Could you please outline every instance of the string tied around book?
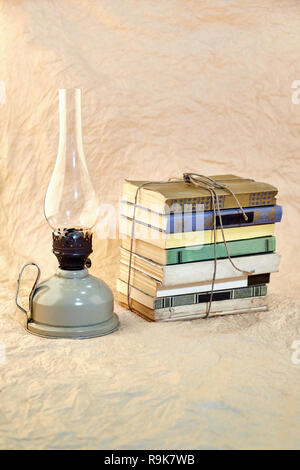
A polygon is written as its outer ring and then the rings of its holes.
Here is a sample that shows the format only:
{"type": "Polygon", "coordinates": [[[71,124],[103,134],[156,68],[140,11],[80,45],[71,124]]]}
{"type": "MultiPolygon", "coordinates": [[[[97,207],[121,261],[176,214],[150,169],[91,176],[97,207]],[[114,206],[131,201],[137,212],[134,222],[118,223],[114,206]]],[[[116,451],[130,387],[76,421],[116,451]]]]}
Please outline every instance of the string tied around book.
{"type": "Polygon", "coordinates": [[[216,219],[218,214],[220,227],[223,241],[226,251],[228,259],[235,270],[240,272],[245,275],[250,275],[254,273],[254,270],[246,271],[238,268],[231,258],[225,237],[219,201],[219,197],[216,190],[221,189],[227,191],[232,195],[241,211],[245,221],[249,220],[235,193],[227,185],[206,176],[196,173],[183,173],[183,179],[170,179],[167,181],[146,182],[139,185],[136,190],[134,204],[132,222],[129,259],[129,265],[127,287],[127,301],[129,309],[132,310],[130,292],[133,249],[133,243],[135,232],[135,219],[138,197],[140,190],[144,187],[155,184],[167,184],[185,181],[184,182],[206,190],[210,193],[212,201],[213,215],[213,233],[214,255],[214,270],[213,274],[209,301],[207,311],[205,318],[208,318],[211,310],[211,305],[213,300],[214,288],[216,278],[217,266],[217,259],[216,250],[217,238],[216,234],[217,226],[216,219]]]}

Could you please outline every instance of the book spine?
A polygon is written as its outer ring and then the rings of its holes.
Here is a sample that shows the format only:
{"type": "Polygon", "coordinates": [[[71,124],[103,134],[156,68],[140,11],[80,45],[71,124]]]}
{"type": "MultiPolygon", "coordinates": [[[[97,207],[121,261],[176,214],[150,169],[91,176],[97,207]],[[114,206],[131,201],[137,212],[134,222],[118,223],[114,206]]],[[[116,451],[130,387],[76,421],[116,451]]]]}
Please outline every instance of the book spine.
{"type": "MultiPolygon", "coordinates": [[[[200,282],[211,281],[214,271],[214,264],[213,260],[208,261],[194,262],[191,266],[182,264],[183,265],[164,266],[164,278],[162,281],[162,285],[171,287],[180,284],[186,284],[200,282]]],[[[250,271],[254,270],[253,274],[259,274],[277,272],[279,267],[280,255],[276,253],[237,257],[235,262],[241,271],[250,271]]],[[[220,259],[217,265],[216,279],[234,278],[242,276],[239,270],[238,272],[230,262],[229,259],[220,259]]]]}
{"type": "MultiPolygon", "coordinates": [[[[159,309],[163,308],[176,307],[187,305],[199,304],[200,303],[209,302],[210,298],[210,292],[205,293],[198,293],[164,297],[160,298],[156,298],[154,301],[154,309],[159,309]]],[[[245,287],[241,288],[216,291],[213,294],[213,301],[219,301],[263,296],[267,295],[267,285],[257,285],[255,286],[245,287]]]]}
{"type": "MultiPolygon", "coordinates": [[[[210,312],[209,318],[217,316],[226,316],[236,314],[240,314],[259,313],[264,312],[269,310],[266,304],[265,305],[235,309],[227,310],[219,312],[210,312]]],[[[206,318],[206,313],[192,313],[192,314],[181,312],[183,313],[177,313],[167,316],[165,313],[161,318],[157,315],[154,321],[173,322],[173,321],[188,320],[201,319],[206,318]]],[[[154,320],[144,317],[143,318],[149,321],[153,321],[154,320]]],[[[138,311],[134,310],[138,315],[143,316],[138,311]]]]}
{"type": "MultiPolygon", "coordinates": [[[[135,223],[134,238],[139,239],[164,249],[179,248],[183,248],[189,246],[193,246],[205,244],[212,244],[214,239],[214,230],[208,230],[168,234],[157,229],[147,227],[146,225],[136,221],[135,223]]],[[[224,228],[224,235],[227,242],[253,238],[271,236],[274,234],[275,224],[269,224],[263,224],[228,228],[224,228]]],[[[120,217],[119,233],[121,237],[125,235],[130,237],[132,233],[132,221],[123,217],[120,217]]],[[[216,229],[216,243],[222,243],[223,241],[222,229],[216,229]]]]}
{"type": "MultiPolygon", "coordinates": [[[[198,304],[175,307],[171,307],[153,310],[153,308],[144,305],[137,301],[132,299],[130,304],[132,311],[136,313],[146,320],[149,321],[172,321],[190,319],[202,318],[206,316],[208,305],[207,303],[198,304]]],[[[261,296],[257,297],[254,297],[221,301],[216,302],[212,302],[212,309],[210,313],[210,317],[218,315],[227,315],[243,313],[251,313],[268,310],[266,296],[261,296]]],[[[128,308],[127,296],[120,292],[118,294],[118,301],[122,307],[128,308]]]]}
{"type": "MultiPolygon", "coordinates": [[[[232,257],[263,253],[270,253],[276,250],[276,240],[274,236],[264,237],[250,239],[246,239],[229,242],[227,244],[231,258],[232,257]]],[[[214,244],[207,244],[197,247],[193,247],[193,249],[185,248],[175,248],[166,250],[166,264],[168,265],[186,263],[191,262],[204,261],[214,259],[214,244]]],[[[216,250],[217,258],[227,258],[227,251],[224,243],[217,243],[216,250]]]]}
{"type": "MultiPolygon", "coordinates": [[[[229,209],[221,210],[221,214],[223,227],[228,227],[226,228],[245,226],[280,222],[282,215],[282,208],[279,204],[275,206],[251,207],[243,208],[248,218],[246,222],[240,209],[229,209]]],[[[203,230],[209,230],[213,229],[213,222],[214,218],[213,211],[201,211],[195,212],[173,213],[167,216],[167,224],[165,232],[168,233],[172,233],[189,232],[203,230]]],[[[216,218],[217,229],[220,226],[219,214],[216,218]]]]}
{"type": "MultiPolygon", "coordinates": [[[[240,299],[231,299],[222,301],[212,302],[210,317],[217,315],[222,315],[234,313],[239,313],[240,311],[249,312],[254,308],[260,307],[267,311],[267,296],[260,296],[258,297],[252,297],[240,299]]],[[[155,310],[155,321],[190,318],[201,318],[201,314],[205,316],[208,307],[208,303],[201,303],[187,306],[186,305],[182,306],[163,308],[155,310]]]]}
{"type": "MultiPolygon", "coordinates": [[[[170,199],[166,201],[166,205],[172,208],[174,212],[181,212],[185,211],[189,212],[193,212],[197,211],[199,204],[203,205],[204,211],[213,210],[211,196],[209,195],[205,197],[196,197],[191,199],[187,198],[183,199],[170,199]]],[[[238,200],[242,207],[271,206],[276,204],[276,197],[277,192],[273,191],[264,191],[262,192],[257,192],[245,194],[238,194],[238,200]]],[[[237,208],[238,206],[234,197],[228,194],[228,195],[219,195],[219,205],[220,209],[233,208],[237,208]]]]}

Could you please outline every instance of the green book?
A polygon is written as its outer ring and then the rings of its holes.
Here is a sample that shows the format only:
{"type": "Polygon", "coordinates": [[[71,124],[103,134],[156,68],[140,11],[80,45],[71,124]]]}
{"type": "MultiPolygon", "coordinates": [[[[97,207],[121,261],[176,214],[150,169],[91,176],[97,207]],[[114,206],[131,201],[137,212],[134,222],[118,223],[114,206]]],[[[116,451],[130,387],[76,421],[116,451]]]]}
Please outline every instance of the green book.
{"type": "MultiPolygon", "coordinates": [[[[214,244],[205,244],[200,246],[185,247],[170,249],[166,249],[166,265],[209,260],[214,259],[214,244]]],[[[244,239],[235,241],[227,242],[229,253],[231,257],[256,254],[263,253],[267,253],[275,251],[276,241],[274,236],[267,237],[262,237],[250,239],[244,239]]],[[[216,254],[217,258],[227,258],[227,252],[224,243],[216,243],[216,254]]]]}

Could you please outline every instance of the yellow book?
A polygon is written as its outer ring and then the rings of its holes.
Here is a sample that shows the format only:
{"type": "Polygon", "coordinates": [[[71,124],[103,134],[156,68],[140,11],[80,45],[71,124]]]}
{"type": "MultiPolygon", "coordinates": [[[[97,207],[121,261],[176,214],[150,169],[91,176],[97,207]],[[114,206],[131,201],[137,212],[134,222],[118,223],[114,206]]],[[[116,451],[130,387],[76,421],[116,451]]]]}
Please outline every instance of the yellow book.
{"type": "MultiPolygon", "coordinates": [[[[169,234],[160,231],[136,222],[135,223],[134,239],[145,240],[148,243],[164,249],[178,248],[180,247],[201,245],[214,243],[214,231],[210,230],[169,234]]],[[[261,224],[263,225],[244,226],[224,229],[225,241],[231,241],[261,237],[271,236],[274,234],[275,224],[261,224]]],[[[129,219],[123,218],[120,222],[120,228],[121,238],[125,236],[131,237],[132,223],[129,219]]],[[[216,229],[216,242],[218,243],[223,242],[222,232],[221,229],[216,229]]]]}
{"type": "MultiPolygon", "coordinates": [[[[212,200],[210,192],[205,189],[197,187],[192,184],[181,181],[179,182],[171,182],[163,184],[152,183],[140,189],[137,202],[140,205],[151,210],[162,214],[167,213],[171,210],[173,212],[181,212],[184,210],[187,212],[196,211],[199,204],[203,204],[203,210],[212,210],[212,200]]],[[[277,188],[267,183],[257,182],[252,179],[243,178],[233,175],[218,175],[209,177],[215,180],[221,182],[231,189],[238,199],[242,207],[260,206],[269,205],[276,205],[276,200],[277,188]]],[[[123,200],[134,204],[137,190],[140,185],[146,183],[146,181],[133,181],[125,180],[123,188],[123,200]]],[[[220,209],[233,208],[239,207],[236,200],[226,189],[215,189],[219,199],[220,209]]]]}

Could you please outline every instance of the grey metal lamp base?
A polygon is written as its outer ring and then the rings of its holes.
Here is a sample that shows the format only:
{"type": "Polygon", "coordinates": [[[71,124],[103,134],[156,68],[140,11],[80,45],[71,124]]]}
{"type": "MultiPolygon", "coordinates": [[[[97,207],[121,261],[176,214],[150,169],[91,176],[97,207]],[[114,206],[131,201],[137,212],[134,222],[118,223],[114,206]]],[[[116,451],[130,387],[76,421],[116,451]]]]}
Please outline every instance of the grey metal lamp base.
{"type": "Polygon", "coordinates": [[[32,301],[32,307],[28,321],[27,326],[28,331],[36,335],[52,338],[77,338],[79,339],[97,337],[111,333],[117,329],[119,325],[119,319],[113,310],[114,306],[112,290],[103,281],[93,276],[89,275],[87,269],[83,269],[76,271],[70,271],[59,269],[58,268],[56,274],[47,280],[39,284],[34,293],[32,301]]]}
{"type": "Polygon", "coordinates": [[[28,323],[27,329],[31,333],[35,335],[50,338],[63,338],[84,339],[102,336],[109,334],[117,330],[119,326],[119,320],[115,312],[110,319],[105,322],[90,326],[82,327],[57,327],[36,323],[32,321],[28,323]]]}

